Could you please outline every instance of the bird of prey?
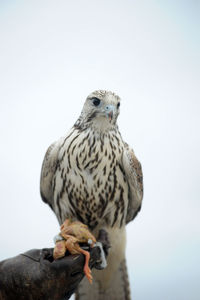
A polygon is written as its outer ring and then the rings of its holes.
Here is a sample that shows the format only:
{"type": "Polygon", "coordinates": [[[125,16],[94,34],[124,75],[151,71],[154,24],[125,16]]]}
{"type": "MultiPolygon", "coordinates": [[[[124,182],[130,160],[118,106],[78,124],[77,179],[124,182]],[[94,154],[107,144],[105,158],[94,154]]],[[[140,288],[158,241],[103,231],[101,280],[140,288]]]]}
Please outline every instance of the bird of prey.
{"type": "Polygon", "coordinates": [[[76,296],[77,300],[126,300],[130,299],[130,292],[125,257],[125,248],[126,240],[125,225],[135,218],[140,209],[143,196],[143,179],[141,165],[137,159],[133,151],[128,144],[124,142],[118,129],[117,120],[120,109],[120,98],[112,92],[103,90],[99,90],[90,94],[85,101],[82,111],[78,119],[67,135],[61,138],[49,147],[44,158],[41,174],[40,190],[43,201],[47,203],[55,213],[60,224],[64,222],[66,218],[71,218],[82,222],[87,225],[96,237],[99,230],[103,228],[108,232],[111,244],[111,248],[108,257],[108,267],[102,271],[94,270],[93,275],[94,280],[91,286],[85,278],[81,283],[76,296]]]}

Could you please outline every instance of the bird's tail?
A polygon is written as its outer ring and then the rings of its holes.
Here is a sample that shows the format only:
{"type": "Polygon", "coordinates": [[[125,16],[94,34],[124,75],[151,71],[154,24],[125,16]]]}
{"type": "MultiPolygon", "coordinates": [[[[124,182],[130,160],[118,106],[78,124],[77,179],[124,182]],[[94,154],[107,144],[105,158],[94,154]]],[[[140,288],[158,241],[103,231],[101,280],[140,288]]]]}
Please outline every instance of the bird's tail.
{"type": "Polygon", "coordinates": [[[76,294],[76,300],[131,300],[130,291],[128,276],[125,257],[119,264],[119,266],[113,274],[108,276],[111,279],[107,280],[107,274],[108,270],[100,270],[102,271],[94,270],[92,271],[94,282],[90,285],[86,278],[84,278],[80,285],[76,294]]]}

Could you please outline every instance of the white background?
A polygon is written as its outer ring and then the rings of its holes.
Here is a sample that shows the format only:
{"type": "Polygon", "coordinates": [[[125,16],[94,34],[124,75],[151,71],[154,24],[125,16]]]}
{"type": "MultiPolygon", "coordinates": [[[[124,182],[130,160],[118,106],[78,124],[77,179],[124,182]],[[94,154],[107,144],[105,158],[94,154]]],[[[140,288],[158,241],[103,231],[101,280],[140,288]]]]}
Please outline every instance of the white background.
{"type": "Polygon", "coordinates": [[[199,218],[200,184],[199,180],[200,158],[200,134],[198,86],[199,76],[199,1],[192,0],[146,1],[107,0],[95,1],[90,0],[24,1],[12,1],[0,0],[0,192],[0,231],[1,235],[0,260],[12,256],[29,249],[53,246],[52,238],[59,230],[57,220],[47,205],[41,201],[39,191],[39,181],[41,165],[46,149],[50,144],[68,131],[78,117],[85,99],[90,92],[97,89],[107,89],[116,92],[122,99],[119,127],[123,137],[134,149],[143,166],[145,195],[142,210],[134,222],[128,225],[127,256],[132,293],[134,300],[198,300],[200,292],[199,284],[200,276],[200,223],[199,218]]]}

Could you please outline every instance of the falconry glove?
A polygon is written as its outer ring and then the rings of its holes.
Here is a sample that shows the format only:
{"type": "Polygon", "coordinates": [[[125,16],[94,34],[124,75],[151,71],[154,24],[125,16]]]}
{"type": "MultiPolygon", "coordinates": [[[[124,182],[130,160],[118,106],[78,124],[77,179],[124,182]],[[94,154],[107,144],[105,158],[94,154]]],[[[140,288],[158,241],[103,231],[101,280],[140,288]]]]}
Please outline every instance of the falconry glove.
{"type": "MultiPolygon", "coordinates": [[[[0,262],[0,300],[37,300],[41,299],[46,300],[60,300],[69,299],[76,289],[78,285],[84,276],[83,269],[85,259],[83,255],[69,255],[67,252],[64,258],[57,260],[53,260],[53,248],[46,249],[33,249],[17,256],[0,262]]],[[[100,269],[102,263],[100,246],[99,248],[98,246],[91,249],[90,254],[90,268],[96,267],[100,269]]],[[[104,249],[109,248],[109,244],[106,233],[103,230],[99,237],[102,238],[102,245],[104,249]]]]}

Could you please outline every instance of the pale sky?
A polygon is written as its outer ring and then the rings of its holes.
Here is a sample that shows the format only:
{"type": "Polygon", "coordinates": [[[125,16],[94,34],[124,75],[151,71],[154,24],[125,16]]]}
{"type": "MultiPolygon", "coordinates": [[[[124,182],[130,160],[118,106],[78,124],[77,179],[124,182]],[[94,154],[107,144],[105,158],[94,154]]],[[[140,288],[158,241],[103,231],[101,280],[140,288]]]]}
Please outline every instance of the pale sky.
{"type": "Polygon", "coordinates": [[[145,196],[142,209],[136,220],[127,226],[127,259],[133,300],[198,300],[200,292],[200,213],[200,142],[199,55],[199,21],[200,5],[199,1],[113,0],[94,1],[90,0],[28,1],[0,0],[0,134],[1,138],[0,157],[0,188],[1,192],[0,211],[1,239],[0,260],[13,256],[32,248],[53,247],[53,235],[58,232],[59,228],[56,218],[47,205],[41,201],[39,191],[39,180],[42,161],[46,150],[50,144],[68,131],[72,127],[79,115],[85,99],[90,92],[97,89],[107,89],[116,92],[121,98],[121,112],[118,123],[123,137],[133,148],[143,167],[145,196]]]}

